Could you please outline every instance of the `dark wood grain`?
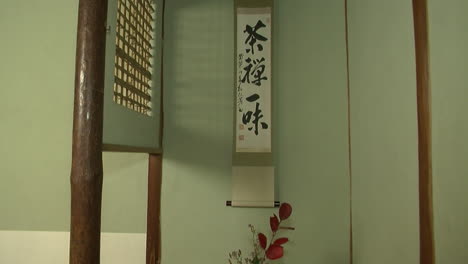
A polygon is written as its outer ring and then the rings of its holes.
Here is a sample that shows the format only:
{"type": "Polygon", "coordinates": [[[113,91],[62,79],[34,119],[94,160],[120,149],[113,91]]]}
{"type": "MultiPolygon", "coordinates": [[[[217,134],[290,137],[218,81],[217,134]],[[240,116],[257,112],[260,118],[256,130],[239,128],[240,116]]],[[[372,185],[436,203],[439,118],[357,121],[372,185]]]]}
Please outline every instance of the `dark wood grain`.
{"type": "Polygon", "coordinates": [[[101,204],[103,175],[102,160],[103,105],[105,52],[105,42],[106,34],[105,27],[107,12],[107,0],[79,0],[79,7],[77,44],[75,81],[72,156],[71,181],[71,212],[70,245],[70,264],[98,264],[100,260],[101,204]]]}
{"type": "Polygon", "coordinates": [[[435,259],[433,221],[432,177],[431,133],[430,88],[429,55],[427,11],[427,0],[413,0],[414,27],[415,37],[416,70],[417,78],[417,101],[418,123],[418,131],[419,179],[419,200],[420,204],[419,208],[420,222],[420,264],[435,264],[435,259]]]}
{"type": "Polygon", "coordinates": [[[150,154],[149,157],[148,184],[148,193],[147,216],[147,233],[146,256],[146,264],[159,264],[161,256],[161,240],[160,217],[160,208],[162,177],[162,156],[150,154]]]}

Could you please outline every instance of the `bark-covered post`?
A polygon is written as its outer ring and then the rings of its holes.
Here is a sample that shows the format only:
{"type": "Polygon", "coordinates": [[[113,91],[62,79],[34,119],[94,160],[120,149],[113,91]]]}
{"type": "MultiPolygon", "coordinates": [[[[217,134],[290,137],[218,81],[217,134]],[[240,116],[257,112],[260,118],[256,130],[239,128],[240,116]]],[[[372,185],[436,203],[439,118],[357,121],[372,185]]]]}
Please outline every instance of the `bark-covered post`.
{"type": "Polygon", "coordinates": [[[98,264],[100,260],[101,205],[103,176],[102,159],[103,111],[105,54],[107,0],[79,0],[79,7],[76,59],[74,113],[71,180],[71,203],[70,264],[98,264]]]}

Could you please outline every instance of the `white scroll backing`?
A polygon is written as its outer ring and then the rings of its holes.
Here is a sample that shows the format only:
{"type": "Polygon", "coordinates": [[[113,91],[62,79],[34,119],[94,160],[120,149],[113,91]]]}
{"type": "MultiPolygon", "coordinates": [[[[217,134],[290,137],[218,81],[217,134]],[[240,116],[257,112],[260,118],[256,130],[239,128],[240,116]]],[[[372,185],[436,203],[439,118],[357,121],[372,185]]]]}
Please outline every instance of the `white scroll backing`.
{"type": "Polygon", "coordinates": [[[237,207],[274,207],[274,167],[258,166],[233,166],[232,183],[232,206],[237,207]]]}

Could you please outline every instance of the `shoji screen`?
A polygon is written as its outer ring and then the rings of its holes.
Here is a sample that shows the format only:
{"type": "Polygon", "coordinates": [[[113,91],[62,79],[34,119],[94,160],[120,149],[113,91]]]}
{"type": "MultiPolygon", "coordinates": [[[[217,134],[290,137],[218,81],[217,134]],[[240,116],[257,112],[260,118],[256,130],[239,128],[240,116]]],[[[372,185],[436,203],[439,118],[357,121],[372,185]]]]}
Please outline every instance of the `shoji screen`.
{"type": "Polygon", "coordinates": [[[108,25],[106,55],[106,66],[104,110],[104,134],[103,138],[104,150],[143,152],[160,152],[161,95],[162,53],[162,0],[109,0],[108,17],[108,25]]]}

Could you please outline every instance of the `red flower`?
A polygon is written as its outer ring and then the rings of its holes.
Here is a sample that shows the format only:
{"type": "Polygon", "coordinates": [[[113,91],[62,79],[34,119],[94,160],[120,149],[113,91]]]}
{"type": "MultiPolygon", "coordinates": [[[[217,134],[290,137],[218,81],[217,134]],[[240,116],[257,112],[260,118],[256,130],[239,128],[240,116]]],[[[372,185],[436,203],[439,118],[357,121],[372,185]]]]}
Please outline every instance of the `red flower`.
{"type": "Polygon", "coordinates": [[[292,208],[290,204],[286,203],[282,203],[279,210],[279,216],[281,220],[285,220],[285,219],[289,218],[292,213],[292,208]]]}
{"type": "Polygon", "coordinates": [[[276,245],[272,244],[268,249],[266,252],[266,257],[271,260],[273,260],[281,258],[283,255],[283,247],[279,245],[276,245]]]}
{"type": "MultiPolygon", "coordinates": [[[[290,241],[290,240],[286,237],[275,238],[277,234],[283,230],[294,230],[294,227],[280,226],[284,221],[290,217],[292,213],[292,209],[291,205],[287,203],[282,203],[279,209],[278,216],[274,213],[270,218],[270,225],[272,232],[270,241],[268,243],[268,239],[264,233],[257,233],[253,225],[249,225],[254,238],[254,250],[251,258],[247,257],[244,261],[251,263],[256,263],[263,262],[267,260],[276,260],[282,258],[284,254],[284,250],[283,245],[290,241]],[[255,240],[256,235],[258,240],[255,240]]],[[[240,250],[229,254],[229,262],[238,262],[243,260],[240,257],[240,250]]]]}
{"type": "Polygon", "coordinates": [[[258,236],[259,241],[260,245],[263,249],[266,249],[267,244],[267,240],[266,236],[262,233],[259,233],[258,236]]]}
{"type": "Polygon", "coordinates": [[[271,218],[270,216],[270,226],[272,231],[275,232],[278,230],[279,226],[279,221],[278,217],[274,214],[271,218]]]}

